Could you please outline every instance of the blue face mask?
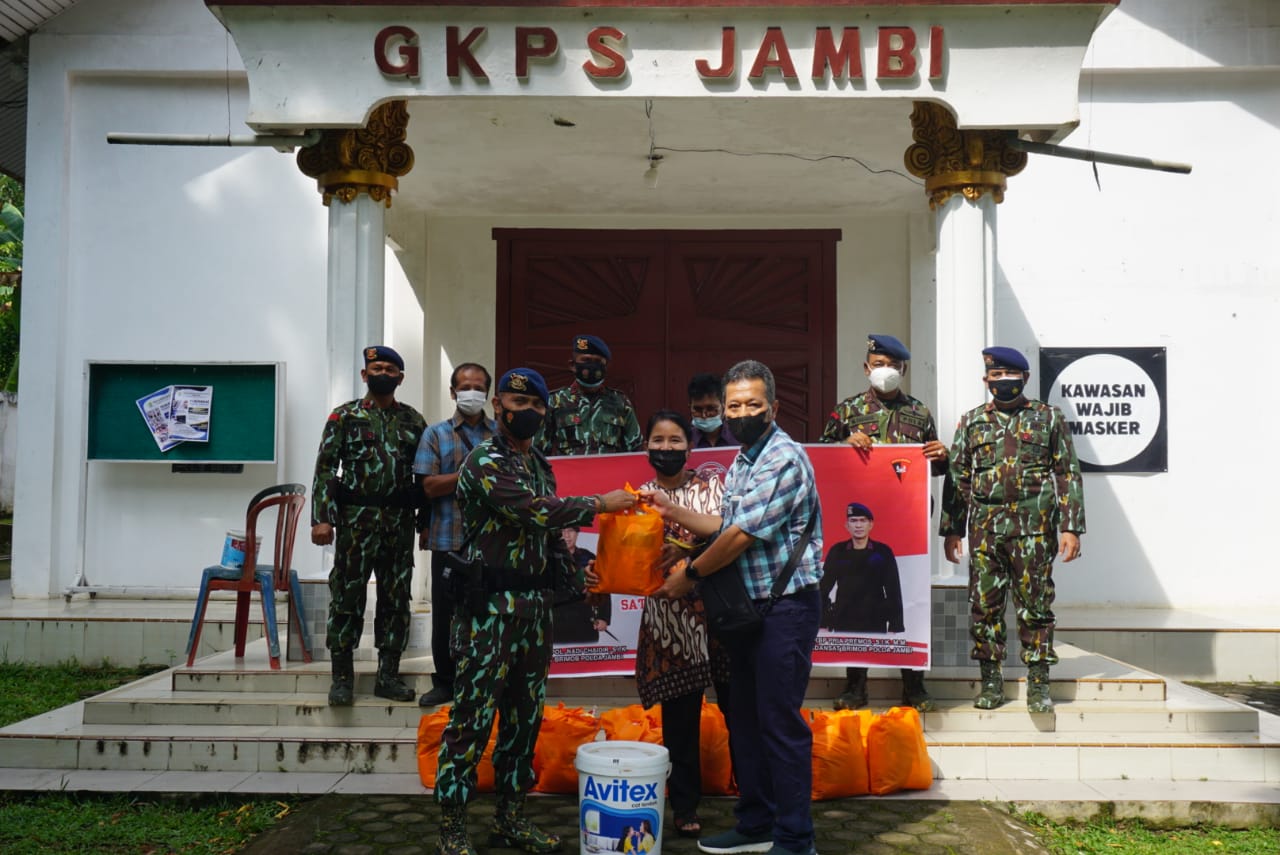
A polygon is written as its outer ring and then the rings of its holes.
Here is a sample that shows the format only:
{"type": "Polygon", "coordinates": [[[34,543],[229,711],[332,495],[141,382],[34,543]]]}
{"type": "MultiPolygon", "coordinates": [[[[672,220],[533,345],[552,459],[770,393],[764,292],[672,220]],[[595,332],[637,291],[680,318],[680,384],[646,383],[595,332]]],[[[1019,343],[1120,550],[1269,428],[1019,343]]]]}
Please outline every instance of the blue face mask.
{"type": "Polygon", "coordinates": [[[722,424],[722,416],[718,415],[713,417],[701,418],[693,417],[692,422],[693,426],[705,433],[710,433],[720,428],[722,424]]]}

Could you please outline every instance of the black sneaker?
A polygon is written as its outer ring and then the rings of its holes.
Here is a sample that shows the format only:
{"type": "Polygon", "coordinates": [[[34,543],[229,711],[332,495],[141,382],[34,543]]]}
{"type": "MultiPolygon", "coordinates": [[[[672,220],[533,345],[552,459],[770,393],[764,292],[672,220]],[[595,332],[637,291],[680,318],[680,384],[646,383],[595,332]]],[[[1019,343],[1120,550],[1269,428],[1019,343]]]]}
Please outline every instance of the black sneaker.
{"type": "Polygon", "coordinates": [[[735,829],[699,839],[697,845],[700,850],[711,855],[736,855],[736,853],[766,853],[774,848],[771,830],[758,834],[744,834],[735,829]]]}

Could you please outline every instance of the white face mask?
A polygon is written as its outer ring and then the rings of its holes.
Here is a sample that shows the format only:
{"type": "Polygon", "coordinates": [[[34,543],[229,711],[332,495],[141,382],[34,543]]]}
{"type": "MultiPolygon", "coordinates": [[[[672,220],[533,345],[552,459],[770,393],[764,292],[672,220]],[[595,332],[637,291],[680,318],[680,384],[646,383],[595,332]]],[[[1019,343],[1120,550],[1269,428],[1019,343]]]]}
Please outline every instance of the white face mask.
{"type": "Polygon", "coordinates": [[[881,366],[871,370],[869,377],[871,384],[877,391],[888,394],[898,390],[902,380],[902,374],[898,369],[891,366],[881,366]]]}
{"type": "Polygon", "coordinates": [[[481,390],[463,390],[455,392],[458,411],[467,416],[473,416],[482,411],[486,400],[486,393],[481,390]]]}

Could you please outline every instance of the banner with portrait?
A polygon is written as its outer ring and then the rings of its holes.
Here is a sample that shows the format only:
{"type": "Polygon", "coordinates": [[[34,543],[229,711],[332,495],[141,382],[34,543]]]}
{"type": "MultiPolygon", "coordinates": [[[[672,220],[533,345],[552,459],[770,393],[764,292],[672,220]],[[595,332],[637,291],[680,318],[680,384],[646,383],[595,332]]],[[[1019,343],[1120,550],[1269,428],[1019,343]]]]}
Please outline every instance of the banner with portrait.
{"type": "MultiPolygon", "coordinates": [[[[822,512],[824,576],[820,587],[824,604],[823,619],[813,657],[814,664],[928,669],[930,658],[930,482],[929,466],[919,445],[883,445],[864,453],[847,445],[804,445],[814,468],[822,512]],[[855,530],[869,542],[856,550],[846,515],[851,502],[863,505],[874,517],[855,530]]],[[[554,618],[552,677],[633,675],[644,597],[591,595],[586,600],[557,607],[554,618]]],[[[559,495],[593,495],[621,487],[625,482],[637,487],[655,476],[645,453],[551,458],[559,495]]],[[[688,467],[722,476],[737,454],[738,448],[694,449],[688,467]]],[[[567,533],[580,564],[594,557],[596,537],[593,527],[567,533]]]]}

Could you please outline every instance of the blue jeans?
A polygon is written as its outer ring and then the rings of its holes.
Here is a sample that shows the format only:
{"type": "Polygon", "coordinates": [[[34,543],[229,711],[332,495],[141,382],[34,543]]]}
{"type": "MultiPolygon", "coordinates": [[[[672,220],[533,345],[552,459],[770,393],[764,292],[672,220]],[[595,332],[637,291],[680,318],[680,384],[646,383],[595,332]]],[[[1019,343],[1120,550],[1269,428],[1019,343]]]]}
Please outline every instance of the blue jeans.
{"type": "Polygon", "coordinates": [[[813,649],[821,618],[821,596],[816,589],[780,598],[765,618],[764,629],[755,643],[730,647],[731,732],[734,769],[740,795],[734,811],[739,832],[760,835],[772,830],[774,843],[793,851],[807,852],[814,846],[814,830],[810,811],[812,784],[812,730],[800,712],[809,682],[813,649]]]}

